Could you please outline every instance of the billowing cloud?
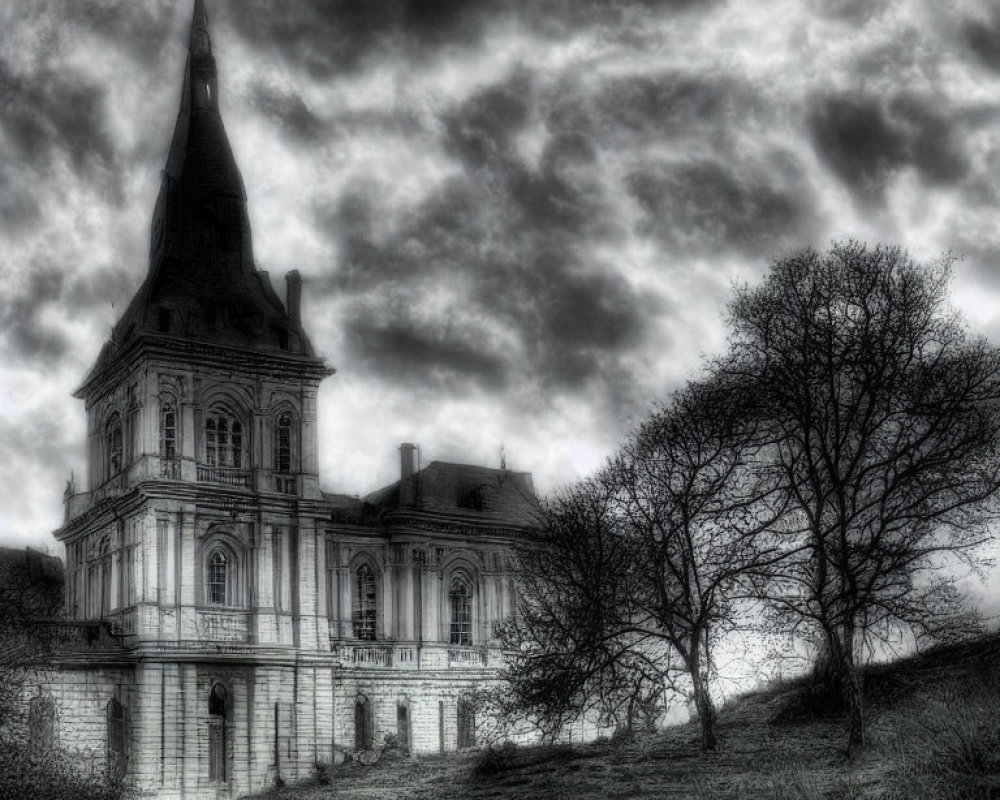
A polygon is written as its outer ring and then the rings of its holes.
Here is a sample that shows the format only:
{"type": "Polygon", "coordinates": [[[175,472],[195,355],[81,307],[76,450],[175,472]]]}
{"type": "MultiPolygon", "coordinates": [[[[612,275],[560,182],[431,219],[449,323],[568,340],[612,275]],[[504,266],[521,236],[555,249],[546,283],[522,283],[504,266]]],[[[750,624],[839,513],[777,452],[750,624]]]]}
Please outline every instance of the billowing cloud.
{"type": "MultiPolygon", "coordinates": [[[[320,422],[323,483],[331,490],[364,493],[393,478],[397,440],[418,440],[425,456],[494,463],[499,443],[546,491],[599,465],[634,418],[688,376],[725,337],[720,321],[733,280],[756,280],[775,255],[848,236],[897,242],[925,260],[950,249],[963,252],[955,295],[978,328],[1000,332],[997,208],[1000,19],[986,0],[959,0],[946,13],[929,0],[891,2],[758,0],[540,0],[534,3],[491,0],[208,0],[224,117],[247,187],[256,253],[279,287],[282,270],[298,268],[306,279],[305,320],[315,345],[339,370],[323,388],[320,422]]],[[[167,0],[12,0],[0,9],[0,277],[6,286],[0,305],[0,451],[22,491],[0,508],[0,536],[36,537],[59,524],[62,478],[83,462],[82,410],[68,394],[87,372],[111,326],[145,275],[150,216],[177,109],[190,8],[167,0]]]]}

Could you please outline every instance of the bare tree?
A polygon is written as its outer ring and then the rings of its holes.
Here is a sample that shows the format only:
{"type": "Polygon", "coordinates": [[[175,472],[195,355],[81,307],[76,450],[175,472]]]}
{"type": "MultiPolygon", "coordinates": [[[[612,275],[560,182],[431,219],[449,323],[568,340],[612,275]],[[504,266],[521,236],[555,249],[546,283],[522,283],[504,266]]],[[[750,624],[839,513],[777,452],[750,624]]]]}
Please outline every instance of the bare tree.
{"type": "Polygon", "coordinates": [[[776,262],[761,286],[739,288],[729,310],[731,352],[717,366],[720,373],[756,386],[754,410],[771,429],[772,447],[766,451],[766,464],[789,502],[802,547],[767,582],[771,600],[783,613],[818,630],[849,716],[848,752],[865,744],[864,698],[857,656],[864,637],[882,626],[901,623],[930,633],[947,610],[957,608],[958,596],[942,565],[941,553],[953,554],[976,566],[975,546],[987,538],[1000,476],[1000,351],[983,340],[969,337],[960,318],[947,304],[952,260],[919,267],[901,249],[850,241],[823,254],[807,249],[776,262]]]}
{"type": "Polygon", "coordinates": [[[632,722],[635,716],[629,712],[651,690],[661,686],[664,667],[652,640],[627,624],[629,597],[632,592],[630,566],[632,556],[616,510],[616,488],[604,473],[566,489],[543,507],[532,538],[519,547],[519,613],[499,630],[506,649],[515,654],[506,672],[506,683],[489,699],[494,711],[511,720],[532,718],[544,734],[553,736],[570,720],[591,713],[606,722],[632,722]]]}
{"type": "Polygon", "coordinates": [[[703,750],[716,748],[715,711],[710,692],[713,644],[735,626],[747,578],[784,557],[770,531],[780,510],[772,506],[773,487],[748,467],[759,444],[753,422],[741,412],[744,399],[734,388],[715,381],[691,384],[676,394],[668,407],[651,415],[633,434],[603,472],[562,495],[541,524],[535,545],[521,553],[524,598],[520,615],[507,632],[510,642],[521,644],[521,655],[509,673],[512,703],[547,719],[559,719],[566,709],[578,711],[596,700],[605,716],[618,703],[630,701],[641,687],[677,686],[682,678],[690,683],[702,729],[703,750]]]}
{"type": "Polygon", "coordinates": [[[710,694],[714,647],[720,638],[736,630],[746,606],[747,582],[769,572],[773,565],[787,556],[772,532],[782,512],[777,494],[758,468],[758,449],[764,444],[757,423],[743,412],[748,399],[740,385],[716,379],[688,385],[674,396],[670,406],[651,415],[627,440],[612,465],[620,501],[618,507],[630,545],[634,590],[629,599],[630,624],[663,640],[676,655],[690,683],[702,730],[702,748],[707,751],[716,748],[716,711],[710,694]]]}

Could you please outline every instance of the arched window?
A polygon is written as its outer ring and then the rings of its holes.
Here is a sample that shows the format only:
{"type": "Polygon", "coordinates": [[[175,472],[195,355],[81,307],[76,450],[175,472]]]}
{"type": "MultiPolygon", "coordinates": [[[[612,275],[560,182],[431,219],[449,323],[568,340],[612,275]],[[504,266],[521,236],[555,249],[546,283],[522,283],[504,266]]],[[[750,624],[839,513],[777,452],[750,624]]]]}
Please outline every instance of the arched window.
{"type": "Polygon", "coordinates": [[[160,412],[160,453],[163,458],[172,459],[177,456],[177,418],[176,405],[173,399],[166,399],[161,403],[160,412]]]}
{"type": "Polygon", "coordinates": [[[366,640],[375,640],[377,628],[377,593],[375,577],[371,567],[367,564],[362,564],[355,573],[354,590],[354,634],[356,638],[366,640]]]}
{"type": "Polygon", "coordinates": [[[207,577],[208,601],[209,605],[219,605],[224,606],[233,604],[233,598],[230,589],[231,576],[232,571],[229,557],[225,550],[218,548],[210,553],[208,560],[208,573],[207,577]]]}
{"type": "Polygon", "coordinates": [[[108,478],[115,476],[121,471],[123,464],[122,427],[120,415],[116,412],[108,419],[105,430],[105,442],[108,461],[108,478]]]}
{"type": "Polygon", "coordinates": [[[472,615],[471,592],[468,586],[463,580],[456,578],[452,582],[449,594],[450,618],[450,643],[457,645],[472,645],[472,615]]]}
{"type": "Polygon", "coordinates": [[[279,415],[276,422],[275,435],[275,470],[280,473],[288,473],[292,471],[292,428],[293,424],[292,417],[289,413],[285,412],[279,415]]]}
{"type": "Polygon", "coordinates": [[[206,418],[205,427],[205,453],[206,463],[211,466],[242,468],[244,455],[242,423],[226,410],[218,408],[212,410],[206,418]]]}
{"type": "Polygon", "coordinates": [[[229,701],[228,692],[222,684],[216,683],[212,686],[209,696],[209,779],[214,782],[225,782],[228,776],[227,763],[227,720],[229,716],[229,701]]]}

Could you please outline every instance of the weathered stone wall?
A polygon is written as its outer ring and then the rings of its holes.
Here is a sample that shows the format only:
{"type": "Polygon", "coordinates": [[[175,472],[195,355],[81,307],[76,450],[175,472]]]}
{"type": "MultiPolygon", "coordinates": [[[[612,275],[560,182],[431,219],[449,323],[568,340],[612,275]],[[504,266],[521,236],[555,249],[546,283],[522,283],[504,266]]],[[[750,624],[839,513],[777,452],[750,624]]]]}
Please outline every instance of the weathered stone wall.
{"type": "Polygon", "coordinates": [[[53,745],[79,764],[80,768],[98,774],[106,771],[108,752],[108,705],[113,699],[125,706],[129,714],[139,706],[132,669],[99,668],[94,669],[44,669],[31,673],[25,683],[21,711],[11,733],[28,741],[31,736],[29,721],[32,700],[36,698],[50,699],[54,707],[53,745]]]}

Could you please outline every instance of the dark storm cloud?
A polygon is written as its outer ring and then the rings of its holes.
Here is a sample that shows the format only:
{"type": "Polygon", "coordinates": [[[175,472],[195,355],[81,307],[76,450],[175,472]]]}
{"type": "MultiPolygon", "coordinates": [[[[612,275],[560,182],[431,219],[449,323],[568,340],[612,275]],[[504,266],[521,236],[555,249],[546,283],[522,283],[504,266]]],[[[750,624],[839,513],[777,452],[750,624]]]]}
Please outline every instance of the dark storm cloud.
{"type": "Polygon", "coordinates": [[[492,167],[501,169],[516,156],[513,151],[513,138],[528,122],[531,106],[532,81],[528,71],[518,69],[502,82],[485,88],[444,114],[445,148],[462,161],[469,170],[492,167]]]}
{"type": "Polygon", "coordinates": [[[569,248],[539,252],[526,261],[498,264],[484,274],[476,289],[476,298],[484,313],[493,315],[501,325],[516,330],[529,359],[525,367],[545,383],[563,390],[579,389],[592,380],[601,378],[606,368],[638,342],[644,332],[650,303],[643,300],[614,265],[588,264],[569,248]]]}
{"type": "Polygon", "coordinates": [[[956,132],[949,118],[930,103],[914,95],[899,95],[888,101],[880,97],[859,95],[825,95],[812,98],[807,123],[813,144],[819,154],[845,184],[862,200],[881,200],[883,189],[898,170],[907,166],[914,166],[926,182],[938,184],[954,183],[966,174],[968,165],[956,132]]]}
{"type": "Polygon", "coordinates": [[[19,358],[45,364],[50,367],[66,353],[70,345],[65,332],[52,324],[46,313],[58,308],[60,316],[71,318],[92,314],[109,303],[109,298],[122,295],[123,288],[130,278],[123,268],[106,266],[82,272],[67,271],[62,265],[47,264],[34,261],[26,271],[22,285],[7,288],[6,304],[0,310],[0,331],[6,340],[9,353],[19,358]]]}
{"type": "Polygon", "coordinates": [[[34,196],[30,186],[25,185],[24,177],[16,173],[11,162],[0,163],[0,232],[13,237],[29,233],[42,216],[38,198],[34,196]]]}
{"type": "Polygon", "coordinates": [[[94,167],[109,167],[114,161],[116,155],[112,137],[108,133],[106,121],[106,87],[65,72],[48,71],[37,73],[29,80],[15,75],[8,66],[0,61],[0,127],[14,148],[17,157],[34,162],[44,168],[55,150],[65,151],[78,171],[94,173],[94,167]]]}
{"type": "Polygon", "coordinates": [[[809,241],[813,222],[810,212],[812,205],[809,193],[795,177],[798,167],[787,153],[772,160],[775,175],[766,174],[744,178],[728,165],[708,160],[675,163],[657,162],[647,164],[627,177],[629,189],[644,212],[637,231],[642,235],[654,237],[671,250],[695,254],[718,253],[729,249],[754,255],[771,255],[795,242],[809,241]],[[794,189],[782,187],[771,182],[783,172],[792,179],[794,189]]]}
{"type": "Polygon", "coordinates": [[[124,49],[134,58],[147,63],[160,57],[166,48],[174,48],[179,44],[173,36],[177,13],[189,20],[193,3],[179,3],[174,6],[173,13],[163,13],[168,9],[162,2],[153,4],[122,0],[111,2],[104,0],[75,0],[71,3],[58,3],[57,17],[64,35],[75,36],[85,30],[117,49],[124,49]]]}
{"type": "Polygon", "coordinates": [[[279,127],[283,132],[304,143],[314,143],[321,137],[326,128],[324,121],[313,113],[300,95],[294,91],[268,86],[258,81],[251,85],[248,98],[250,104],[279,127]]]}
{"type": "Polygon", "coordinates": [[[714,4],[700,0],[637,0],[609,3],[604,0],[402,0],[335,0],[318,4],[304,0],[230,0],[218,9],[246,41],[279,55],[285,61],[303,68],[316,78],[327,79],[341,71],[357,69],[368,59],[395,57],[413,58],[432,54],[447,46],[480,46],[488,32],[511,20],[534,34],[555,39],[589,28],[613,29],[635,19],[637,12],[681,12],[714,4]]]}
{"type": "Polygon", "coordinates": [[[387,52],[407,52],[411,47],[456,42],[472,43],[478,40],[481,30],[480,6],[490,4],[455,0],[379,0],[335,0],[323,3],[312,3],[305,0],[241,0],[220,10],[244,39],[279,55],[288,62],[303,67],[316,78],[328,78],[343,70],[355,69],[369,55],[384,57],[387,52]]]}
{"type": "Polygon", "coordinates": [[[387,314],[377,307],[360,304],[351,315],[345,329],[345,337],[352,355],[370,364],[377,364],[381,374],[427,390],[460,390],[472,384],[491,390],[503,389],[506,382],[508,365],[485,337],[471,328],[427,322],[412,318],[406,312],[387,314]]]}
{"type": "MultiPolygon", "coordinates": [[[[602,84],[595,98],[595,110],[602,120],[602,127],[610,124],[621,128],[623,133],[636,135],[645,140],[678,137],[711,135],[716,138],[729,136],[764,112],[764,104],[759,100],[757,89],[730,75],[708,75],[671,70],[654,74],[635,74],[607,79],[602,84]]],[[[553,111],[557,119],[560,112],[558,107],[553,111]]],[[[580,123],[578,115],[570,121],[580,123]]]]}
{"type": "Polygon", "coordinates": [[[962,34],[965,44],[970,48],[981,64],[992,70],[1000,72],[1000,14],[994,14],[990,21],[972,20],[966,22],[962,28],[962,34]]]}
{"type": "Polygon", "coordinates": [[[529,129],[545,105],[530,74],[522,68],[441,111],[441,148],[464,169],[427,192],[419,202],[386,219],[381,189],[373,179],[359,178],[333,204],[316,207],[317,220],[339,246],[339,269],[325,284],[325,291],[362,293],[366,300],[348,306],[348,345],[354,357],[374,374],[390,372],[417,383],[434,374],[434,380],[486,388],[538,382],[569,392],[616,372],[615,365],[642,339],[653,306],[641,299],[615,265],[597,262],[591,244],[605,244],[627,234],[601,183],[599,145],[588,133],[559,126],[533,127],[536,155],[529,161],[518,149],[518,137],[529,129]],[[448,325],[433,325],[414,311],[441,302],[440,286],[451,292],[443,315],[448,325]],[[505,332],[501,348],[483,329],[505,332]]]}

